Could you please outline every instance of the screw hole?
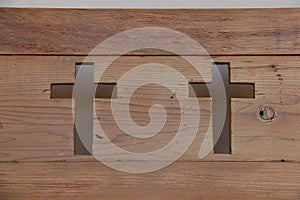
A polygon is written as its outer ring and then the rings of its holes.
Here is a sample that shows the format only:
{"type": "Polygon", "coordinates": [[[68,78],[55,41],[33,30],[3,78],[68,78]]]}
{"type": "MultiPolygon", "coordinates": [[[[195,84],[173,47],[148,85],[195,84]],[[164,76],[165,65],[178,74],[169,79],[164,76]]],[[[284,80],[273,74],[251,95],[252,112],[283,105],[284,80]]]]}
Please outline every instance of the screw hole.
{"type": "Polygon", "coordinates": [[[260,108],[259,112],[259,116],[262,120],[266,121],[270,121],[274,119],[275,117],[275,112],[273,108],[269,106],[265,106],[261,108],[260,108]]]}

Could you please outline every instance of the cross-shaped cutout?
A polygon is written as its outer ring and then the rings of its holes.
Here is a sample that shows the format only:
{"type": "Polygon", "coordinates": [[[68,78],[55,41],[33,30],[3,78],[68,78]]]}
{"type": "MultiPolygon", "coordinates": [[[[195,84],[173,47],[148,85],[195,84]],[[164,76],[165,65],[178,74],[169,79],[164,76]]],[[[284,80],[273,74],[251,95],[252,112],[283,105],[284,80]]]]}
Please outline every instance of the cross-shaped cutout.
{"type": "MultiPolygon", "coordinates": [[[[196,97],[212,97],[212,105],[213,127],[218,126],[219,121],[219,111],[220,101],[224,102],[227,98],[227,105],[225,121],[220,137],[216,138],[217,134],[213,133],[214,148],[214,153],[231,154],[231,98],[255,98],[254,83],[231,83],[230,81],[229,64],[213,64],[212,71],[213,77],[211,83],[190,83],[189,88],[195,91],[189,95],[191,96],[196,95],[196,97]],[[219,84],[224,84],[225,87],[226,97],[221,96],[216,89],[219,84]],[[216,76],[217,72],[221,74],[221,76],[216,76]]],[[[93,98],[116,98],[117,94],[116,83],[94,83],[94,67],[93,63],[76,63],[76,81],[80,82],[80,90],[83,93],[75,99],[75,122],[80,121],[81,126],[84,127],[85,133],[86,135],[84,145],[79,136],[76,128],[74,128],[75,132],[74,136],[75,154],[80,155],[87,155],[92,152],[93,136],[93,98]],[[77,75],[80,68],[80,76],[77,75]]],[[[51,83],[51,98],[72,98],[74,83],[51,83]]],[[[213,132],[215,132],[214,128],[213,128],[213,132]]]]}
{"type": "MultiPolygon", "coordinates": [[[[80,120],[80,126],[84,127],[85,140],[84,145],[80,138],[75,126],[74,127],[74,149],[76,155],[88,155],[92,153],[93,135],[93,118],[94,104],[93,102],[94,98],[116,98],[117,94],[116,87],[116,83],[94,83],[94,63],[76,63],[76,81],[80,82],[80,92],[82,92],[82,95],[78,95],[75,101],[75,123],[80,120]],[[80,76],[77,75],[80,69],[80,76]]],[[[72,98],[73,92],[74,83],[51,83],[51,98],[72,98]]]]}
{"type": "Polygon", "coordinates": [[[188,88],[194,90],[194,92],[190,92],[191,97],[204,97],[212,97],[212,111],[213,133],[214,153],[217,154],[231,154],[231,98],[255,98],[255,83],[230,83],[230,75],[229,64],[219,64],[215,63],[217,64],[213,64],[212,71],[212,83],[190,83],[188,88]],[[216,133],[215,127],[218,127],[218,123],[221,123],[220,116],[220,105],[223,104],[219,102],[224,102],[227,98],[227,104],[226,115],[224,125],[222,131],[220,135],[216,133]],[[216,88],[221,86],[219,85],[224,83],[226,95],[226,99],[220,94],[216,88]],[[219,72],[221,76],[217,76],[219,72]]]}

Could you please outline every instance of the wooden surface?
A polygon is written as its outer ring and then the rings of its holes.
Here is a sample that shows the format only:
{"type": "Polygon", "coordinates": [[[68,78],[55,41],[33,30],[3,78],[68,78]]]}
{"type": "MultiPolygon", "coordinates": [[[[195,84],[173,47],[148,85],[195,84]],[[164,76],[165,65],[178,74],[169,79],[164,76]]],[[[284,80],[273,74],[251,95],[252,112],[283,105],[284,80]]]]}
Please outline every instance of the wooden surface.
{"type": "MultiPolygon", "coordinates": [[[[300,126],[300,93],[299,20],[300,14],[299,9],[193,10],[86,10],[44,9],[0,9],[0,186],[0,199],[178,199],[300,199],[300,126]],[[127,174],[110,169],[89,156],[74,156],[72,99],[50,99],[50,83],[73,83],[75,75],[75,63],[85,61],[85,55],[99,42],[120,31],[142,26],[158,26],[170,28],[185,33],[202,44],[212,56],[214,61],[230,63],[231,82],[255,83],[255,99],[232,99],[232,155],[218,155],[211,153],[203,159],[198,159],[198,153],[211,117],[210,98],[199,99],[200,108],[202,119],[200,128],[193,144],[181,158],[170,166],[156,172],[143,174],[127,174]],[[258,114],[260,108],[265,105],[271,106],[276,112],[275,119],[270,122],[260,120],[258,114]]],[[[117,128],[112,119],[109,99],[95,100],[97,116],[111,140],[117,145],[125,149],[140,152],[145,152],[157,149],[169,142],[176,130],[178,105],[175,98],[170,98],[169,90],[159,90],[158,95],[153,95],[153,91],[157,86],[143,88],[137,92],[137,98],[133,99],[130,105],[132,117],[137,123],[143,125],[149,123],[148,110],[149,106],[156,102],[166,105],[170,114],[169,126],[163,129],[161,134],[147,140],[142,140],[129,138],[117,128]]],[[[141,56],[123,56],[116,60],[105,73],[101,81],[106,82],[115,82],[127,71],[137,65],[156,62],[166,64],[176,69],[192,82],[211,78],[210,65],[205,67],[201,78],[189,64],[181,58],[151,51],[140,51],[141,56]]],[[[92,56],[87,60],[95,63],[95,75],[99,74],[97,67],[103,66],[106,56],[92,56]]],[[[162,158],[153,157],[153,163],[162,158]]],[[[94,137],[95,144],[100,138],[94,137]]]]}
{"type": "Polygon", "coordinates": [[[187,199],[267,199],[286,200],[284,199],[298,200],[300,196],[299,183],[300,175],[300,165],[295,163],[279,163],[227,162],[176,162],[169,167],[156,172],[144,174],[136,174],[122,173],[103,166],[101,163],[95,162],[40,162],[35,163],[1,163],[1,189],[2,199],[8,200],[15,199],[106,199],[110,200],[113,199],[172,199],[176,200],[187,199]]]}
{"type": "Polygon", "coordinates": [[[207,50],[210,55],[241,55],[292,54],[300,54],[300,36],[299,9],[242,9],[216,10],[212,9],[204,10],[126,10],[115,10],[67,9],[0,9],[0,53],[5,54],[87,54],[99,43],[105,39],[120,32],[134,28],[147,27],[158,27],[169,28],[183,33],[191,37],[198,42],[207,50]]]}
{"type": "MultiPolygon", "coordinates": [[[[83,61],[85,57],[81,56],[0,56],[2,63],[0,79],[4,87],[0,87],[1,99],[1,112],[0,121],[3,125],[0,136],[2,161],[44,160],[45,158],[62,160],[73,155],[74,150],[73,143],[73,136],[72,99],[50,99],[50,83],[74,83],[75,63],[83,61]]],[[[278,161],[283,160],[300,161],[299,113],[300,109],[299,103],[300,87],[300,58],[296,56],[224,56],[212,58],[218,62],[231,62],[231,82],[255,82],[255,99],[233,99],[232,106],[232,155],[211,155],[205,158],[209,160],[262,161],[278,161]],[[266,123],[260,120],[258,116],[259,109],[265,105],[272,106],[276,113],[275,120],[266,123]]],[[[129,150],[142,151],[154,150],[168,143],[176,131],[176,125],[180,122],[176,115],[179,105],[169,106],[172,118],[169,124],[158,138],[154,137],[148,140],[132,140],[119,130],[112,117],[109,99],[97,99],[95,104],[98,117],[107,135],[121,147],[129,150]]],[[[119,58],[106,72],[101,81],[116,82],[121,75],[136,65],[152,62],[160,62],[171,66],[186,75],[188,80],[202,80],[188,63],[179,57],[163,56],[148,57],[142,56],[126,56],[119,58]]],[[[132,117],[138,119],[139,123],[149,123],[148,106],[156,102],[168,105],[175,101],[168,92],[162,90],[160,94],[153,97],[153,90],[145,89],[140,91],[140,98],[135,98],[130,106],[134,112],[132,117]]],[[[198,153],[210,120],[210,98],[199,98],[200,109],[202,118],[201,127],[193,145],[181,159],[186,160],[198,160],[198,153]]],[[[88,60],[95,62],[95,66],[101,67],[101,57],[93,57],[88,60]]],[[[210,77],[210,70],[205,70],[206,77],[210,77]]]]}

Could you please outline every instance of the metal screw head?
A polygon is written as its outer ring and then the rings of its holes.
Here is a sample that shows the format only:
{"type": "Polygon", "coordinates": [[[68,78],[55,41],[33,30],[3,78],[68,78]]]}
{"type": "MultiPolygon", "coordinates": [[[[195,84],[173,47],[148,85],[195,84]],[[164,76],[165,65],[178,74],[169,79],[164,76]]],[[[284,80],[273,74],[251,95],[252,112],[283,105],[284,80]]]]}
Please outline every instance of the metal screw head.
{"type": "Polygon", "coordinates": [[[260,108],[259,112],[259,116],[262,120],[266,121],[270,121],[274,119],[275,117],[275,112],[273,108],[269,106],[264,106],[260,108]]]}

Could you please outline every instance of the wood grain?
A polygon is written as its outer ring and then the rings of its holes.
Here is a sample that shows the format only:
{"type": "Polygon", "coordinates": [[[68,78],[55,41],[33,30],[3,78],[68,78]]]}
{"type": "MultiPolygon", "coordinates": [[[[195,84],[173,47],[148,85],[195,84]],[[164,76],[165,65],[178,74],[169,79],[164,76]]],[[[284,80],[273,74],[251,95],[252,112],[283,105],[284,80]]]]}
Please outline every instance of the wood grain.
{"type": "Polygon", "coordinates": [[[173,164],[169,167],[159,171],[143,174],[136,174],[122,173],[108,168],[97,162],[43,162],[41,163],[1,163],[0,166],[1,173],[0,178],[0,199],[6,200],[17,199],[43,199],[47,198],[54,199],[107,199],[111,200],[116,199],[177,199],[245,199],[278,200],[282,199],[298,200],[300,197],[300,165],[295,163],[270,163],[236,162],[178,162],[173,164]]]}
{"type": "MultiPolygon", "coordinates": [[[[108,10],[94,9],[14,9],[0,8],[0,54],[43,54],[78,55],[83,54],[87,55],[94,47],[107,38],[123,31],[135,28],[148,27],[159,27],[172,29],[183,33],[197,41],[207,50],[210,55],[263,55],[300,54],[300,26],[299,22],[300,13],[298,8],[294,9],[241,9],[177,10],[154,10],[106,9],[108,10]]],[[[151,52],[143,51],[142,54],[151,54],[151,52]]],[[[167,37],[161,42],[168,41],[167,37]]],[[[181,38],[176,38],[180,41],[181,38]]]]}
{"type": "MultiPolygon", "coordinates": [[[[296,200],[300,199],[300,38],[299,8],[291,9],[266,9],[182,10],[82,9],[16,9],[0,8],[0,186],[0,200],[31,199],[217,199],[231,199],[296,200]],[[211,62],[230,63],[231,82],[255,83],[255,99],[232,99],[232,154],[218,155],[211,152],[203,159],[199,159],[198,153],[207,132],[212,133],[208,126],[211,119],[211,98],[198,98],[201,120],[197,135],[193,143],[180,159],[164,169],[150,173],[138,174],[123,173],[105,166],[91,156],[74,155],[74,122],[72,108],[72,99],[50,99],[50,83],[75,83],[75,64],[82,61],[95,63],[95,82],[116,82],[129,70],[139,65],[150,63],[160,63],[174,68],[186,78],[186,82],[180,84],[176,78],[166,75],[166,80],[178,88],[185,89],[188,82],[196,82],[211,81],[211,62]],[[123,31],[143,27],[153,27],[168,28],[187,35],[202,45],[213,58],[207,62],[206,57],[193,54],[193,46],[186,45],[181,49],[188,58],[202,67],[201,75],[184,59],[165,51],[146,48],[130,52],[114,61],[104,73],[99,81],[97,77],[111,58],[111,51],[98,53],[86,58],[93,48],[106,39],[123,31]],[[264,121],[259,118],[259,110],[265,106],[273,107],[276,117],[270,121],[264,121]]],[[[96,118],[94,123],[99,121],[107,136],[115,145],[132,152],[147,152],[157,150],[171,141],[177,131],[181,113],[178,95],[156,84],[147,84],[135,91],[129,105],[131,117],[136,124],[143,126],[150,122],[148,111],[151,105],[159,103],[167,110],[167,121],[159,134],[147,139],[137,139],[129,136],[117,126],[113,118],[110,99],[95,99],[96,118]]],[[[161,45],[170,45],[173,49],[181,42],[186,42],[182,36],[174,38],[164,34],[159,41],[161,45]]],[[[104,143],[95,128],[93,150],[95,154],[99,153],[99,144],[104,143]]],[[[122,164],[134,163],[131,159],[119,161],[107,154],[104,160],[122,164]]],[[[164,73],[161,68],[147,75],[148,79],[164,73]]],[[[170,157],[152,157],[151,162],[167,161],[170,157]]],[[[118,115],[123,117],[124,109],[119,108],[118,115]]],[[[126,36],[118,47],[125,47],[126,36]]],[[[105,50],[110,50],[115,46],[107,45],[105,50]]],[[[133,88],[129,81],[125,87],[133,88]]],[[[150,35],[147,40],[156,37],[150,35]]]]}
{"type": "MultiPolygon", "coordinates": [[[[73,134],[72,99],[50,99],[50,83],[74,83],[75,63],[83,61],[85,57],[81,56],[0,56],[0,83],[5,87],[0,88],[1,99],[0,104],[0,121],[2,125],[0,131],[0,145],[1,161],[25,161],[84,160],[88,159],[78,156],[74,157],[73,134]]],[[[255,83],[255,99],[234,99],[232,103],[232,142],[233,151],[232,155],[220,155],[210,154],[202,161],[278,161],[282,160],[300,162],[299,114],[300,110],[299,101],[300,92],[299,88],[300,82],[299,69],[300,60],[298,56],[222,56],[212,58],[217,62],[230,62],[231,72],[231,78],[233,82],[246,82],[255,83]],[[272,106],[276,113],[275,121],[267,122],[259,121],[258,112],[263,105],[272,106]]],[[[149,122],[148,111],[149,105],[159,102],[165,105],[169,105],[170,119],[169,123],[156,138],[148,140],[133,140],[129,138],[117,128],[112,119],[110,107],[110,100],[96,100],[97,117],[100,118],[107,135],[119,146],[132,151],[143,152],[159,148],[168,143],[176,131],[178,105],[175,98],[170,98],[170,92],[162,89],[158,95],[153,96],[154,86],[139,91],[130,105],[133,118],[137,123],[144,125],[149,122]]],[[[151,62],[160,62],[173,67],[185,75],[188,81],[201,81],[204,77],[199,77],[187,62],[175,56],[122,56],[105,73],[101,81],[108,82],[117,81],[121,75],[134,66],[151,62]]],[[[199,99],[202,117],[199,132],[194,142],[187,152],[179,159],[183,161],[199,161],[198,153],[208,126],[210,118],[210,99],[199,99]]],[[[94,56],[89,60],[95,62],[95,67],[102,67],[101,57],[94,56]]],[[[205,68],[203,76],[211,77],[210,71],[205,68]]],[[[95,142],[100,138],[94,137],[95,142]]]]}

